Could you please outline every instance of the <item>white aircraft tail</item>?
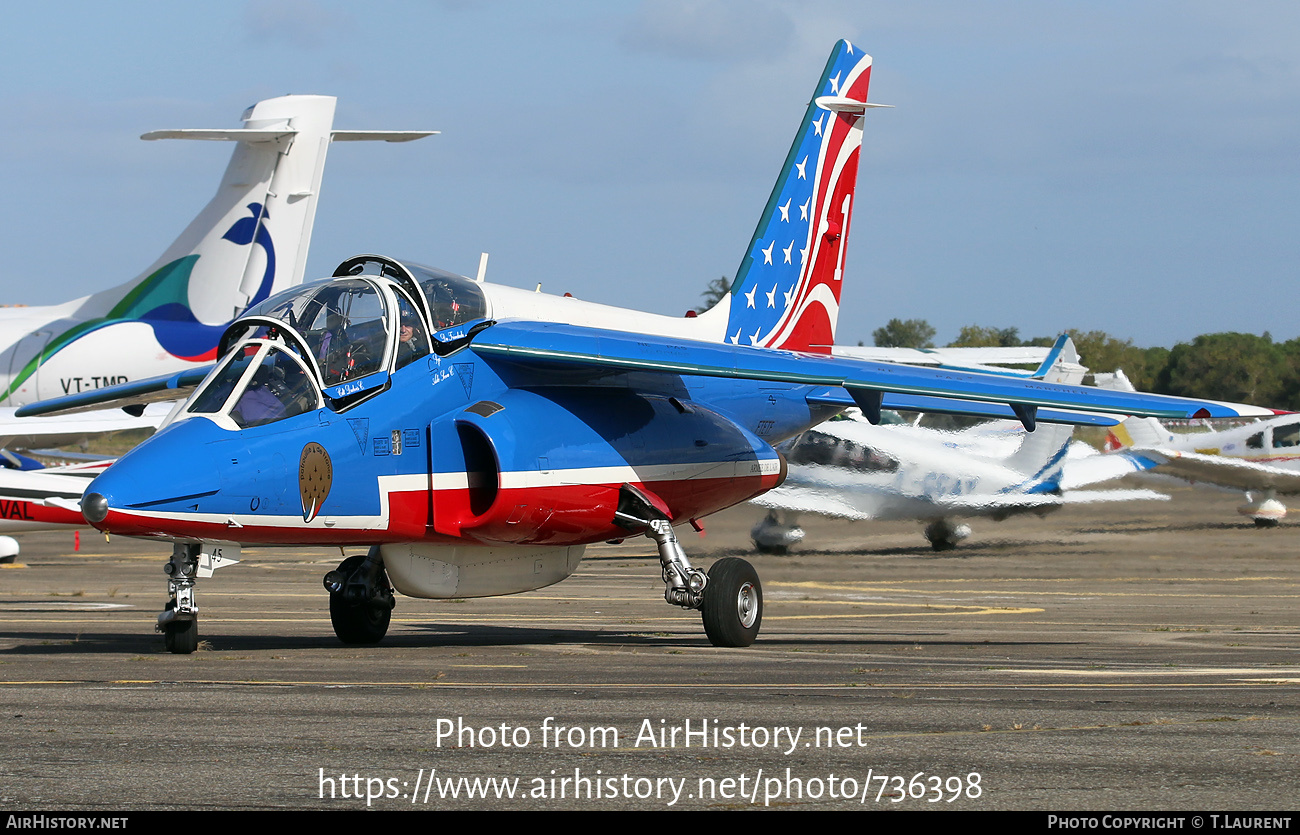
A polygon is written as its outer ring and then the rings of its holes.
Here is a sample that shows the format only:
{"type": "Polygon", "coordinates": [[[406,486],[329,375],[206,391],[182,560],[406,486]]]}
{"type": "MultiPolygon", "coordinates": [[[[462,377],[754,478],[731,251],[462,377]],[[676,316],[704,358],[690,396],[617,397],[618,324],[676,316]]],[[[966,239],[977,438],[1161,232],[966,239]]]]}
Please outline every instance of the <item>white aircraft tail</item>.
{"type": "MultiPolygon", "coordinates": [[[[1040,423],[1033,432],[1026,432],[1018,449],[1007,460],[1005,464],[1036,482],[1029,487],[1029,492],[1054,493],[1060,491],[1060,479],[1074,428],[1069,425],[1040,423]]],[[[1040,368],[1030,377],[1052,383],[1078,386],[1089,369],[1080,364],[1080,359],[1072,340],[1066,335],[1061,335],[1040,368]]]]}
{"type": "Polygon", "coordinates": [[[214,359],[217,340],[225,325],[249,306],[300,282],[304,274],[326,155],[331,139],[407,141],[433,132],[332,131],[336,99],[329,96],[293,95],[261,101],[244,111],[242,128],[162,130],[143,134],[142,139],[193,139],[237,142],[236,147],[216,195],[149,269],[132,281],[85,298],[72,315],[77,319],[114,321],[140,319],[152,325],[161,345],[174,357],[191,361],[214,359]]]}
{"type": "Polygon", "coordinates": [[[160,343],[172,356],[192,361],[212,359],[221,328],[246,307],[302,280],[335,108],[333,96],[287,96],[259,102],[243,113],[243,128],[207,130],[163,130],[143,134],[142,139],[170,138],[235,141],[236,148],[215,196],[151,267],[132,281],[85,298],[73,314],[76,319],[114,321],[140,319],[153,324],[160,343]]]}

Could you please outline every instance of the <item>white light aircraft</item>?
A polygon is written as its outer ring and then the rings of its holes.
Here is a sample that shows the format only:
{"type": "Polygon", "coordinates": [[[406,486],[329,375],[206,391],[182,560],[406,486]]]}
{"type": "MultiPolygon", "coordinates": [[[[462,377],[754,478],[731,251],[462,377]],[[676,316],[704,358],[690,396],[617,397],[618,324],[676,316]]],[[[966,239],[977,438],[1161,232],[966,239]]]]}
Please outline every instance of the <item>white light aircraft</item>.
{"type": "MultiPolygon", "coordinates": [[[[918,520],[927,524],[923,532],[935,551],[949,550],[969,535],[972,529],[956,520],[978,517],[1001,519],[1020,513],[1045,514],[1067,503],[1167,498],[1150,490],[1082,490],[1074,489],[1133,472],[1138,464],[1095,454],[1083,456],[1071,450],[1072,426],[1044,425],[1029,434],[1018,423],[998,421],[955,432],[908,425],[873,425],[857,417],[830,421],[798,437],[785,451],[790,467],[785,484],[751,502],[770,511],[754,528],[751,534],[758,551],[782,553],[805,538],[798,520],[801,514],[853,520],[918,520]]],[[[1063,337],[1031,378],[1076,385],[1085,374],[1071,341],[1063,337]]],[[[940,364],[963,362],[960,352],[940,364]]],[[[985,362],[1003,358],[979,357],[985,362]]]]}
{"type": "MultiPolygon", "coordinates": [[[[206,373],[215,358],[220,335],[244,309],[302,281],[327,151],[331,141],[381,140],[400,143],[436,133],[431,131],[333,131],[336,99],[328,96],[292,95],[262,101],[244,111],[242,128],[166,130],[145,133],[142,139],[232,140],[236,147],[215,196],[161,256],[142,274],[122,285],[56,306],[0,308],[0,407],[0,440],[7,449],[82,443],[90,434],[158,426],[170,409],[160,403],[127,415],[117,410],[59,418],[15,419],[14,407],[40,400],[168,374],[206,373]]],[[[0,469],[0,530],[15,531],[85,523],[76,505],[85,484],[104,467],[77,465],[40,471],[0,469]]],[[[16,542],[0,540],[0,557],[17,554],[16,542]]]]}
{"type": "MultiPolygon", "coordinates": [[[[1287,508],[1276,496],[1300,494],[1300,415],[1288,414],[1228,429],[1173,433],[1156,418],[1130,418],[1111,430],[1107,439],[1107,449],[1115,456],[1159,476],[1171,476],[1194,484],[1246,491],[1246,501],[1237,511],[1255,522],[1257,527],[1274,527],[1286,516],[1287,508]]],[[[1133,387],[1121,371],[1105,384],[1117,390],[1132,391],[1133,387]]]]}

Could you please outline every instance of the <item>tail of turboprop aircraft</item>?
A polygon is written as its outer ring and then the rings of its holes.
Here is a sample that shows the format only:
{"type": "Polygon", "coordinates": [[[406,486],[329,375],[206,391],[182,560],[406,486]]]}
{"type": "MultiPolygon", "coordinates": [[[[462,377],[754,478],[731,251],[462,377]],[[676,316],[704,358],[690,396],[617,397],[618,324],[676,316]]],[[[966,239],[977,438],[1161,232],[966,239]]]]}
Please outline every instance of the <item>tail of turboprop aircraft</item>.
{"type": "Polygon", "coordinates": [[[262,101],[244,111],[242,128],[153,131],[142,135],[142,139],[190,139],[236,141],[236,147],[215,197],[150,268],[131,282],[85,298],[73,315],[87,325],[137,319],[151,326],[160,345],[175,358],[191,361],[213,360],[217,342],[227,323],[249,306],[302,281],[327,150],[332,139],[405,141],[422,137],[429,132],[332,131],[336,99],[328,96],[291,95],[262,101]]]}
{"type": "Polygon", "coordinates": [[[862,137],[861,120],[867,108],[885,106],[866,103],[872,59],[847,41],[839,41],[834,48],[738,271],[729,296],[717,305],[727,312],[726,340],[734,343],[829,354],[833,342],[839,307],[842,274],[862,137]]]}

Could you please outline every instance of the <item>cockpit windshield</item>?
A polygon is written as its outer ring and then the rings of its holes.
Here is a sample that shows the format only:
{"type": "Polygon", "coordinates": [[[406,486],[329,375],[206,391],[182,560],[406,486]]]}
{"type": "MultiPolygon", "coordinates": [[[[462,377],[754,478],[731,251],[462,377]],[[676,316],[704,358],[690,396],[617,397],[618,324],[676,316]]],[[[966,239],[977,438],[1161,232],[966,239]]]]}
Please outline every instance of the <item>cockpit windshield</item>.
{"type": "Polygon", "coordinates": [[[245,316],[264,316],[281,320],[303,337],[321,371],[324,385],[328,387],[380,371],[385,359],[388,337],[385,302],[373,282],[354,279],[328,281],[302,287],[297,291],[280,294],[249,310],[245,316]]]}
{"type": "Polygon", "coordinates": [[[413,264],[404,264],[416,279],[428,303],[435,331],[440,330],[487,316],[487,306],[483,294],[477,283],[461,277],[413,264]]]}
{"type": "Polygon", "coordinates": [[[303,285],[282,292],[248,309],[227,331],[220,346],[226,357],[178,414],[208,416],[218,423],[243,429],[258,426],[322,407],[343,411],[388,388],[389,374],[431,354],[432,332],[486,317],[489,308],[482,290],[475,282],[454,274],[376,256],[359,256],[340,265],[335,278],[303,285]]]}
{"type": "Polygon", "coordinates": [[[488,305],[481,287],[474,281],[450,272],[407,261],[397,261],[383,256],[359,256],[344,262],[335,272],[336,276],[376,275],[390,278],[411,293],[421,292],[428,307],[431,329],[437,331],[489,316],[488,305]]]}
{"type": "Polygon", "coordinates": [[[224,365],[195,396],[186,411],[193,414],[226,415],[241,429],[265,424],[313,410],[320,405],[318,392],[310,374],[296,354],[272,343],[256,340],[247,343],[231,355],[224,365]]]}

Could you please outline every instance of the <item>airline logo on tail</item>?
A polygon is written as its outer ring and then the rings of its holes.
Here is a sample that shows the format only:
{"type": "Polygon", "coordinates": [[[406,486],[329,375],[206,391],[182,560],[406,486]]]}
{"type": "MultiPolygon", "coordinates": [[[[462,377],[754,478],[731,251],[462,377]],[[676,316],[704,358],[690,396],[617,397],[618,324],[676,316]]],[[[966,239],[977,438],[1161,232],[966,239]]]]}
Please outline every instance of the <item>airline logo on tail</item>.
{"type": "Polygon", "coordinates": [[[861,120],[866,104],[872,60],[847,41],[837,43],[733,284],[726,340],[734,344],[830,353],[838,314],[842,275],[861,141],[861,120]]]}
{"type": "MultiPolygon", "coordinates": [[[[160,346],[174,357],[190,362],[209,362],[215,360],[218,342],[228,323],[224,322],[214,325],[201,322],[193,313],[189,303],[189,288],[194,268],[203,255],[197,254],[172,262],[157,272],[141,286],[150,288],[150,302],[140,300],[129,309],[122,310],[119,318],[138,318],[150,325],[160,346]],[[155,301],[161,302],[142,312],[138,312],[143,304],[155,301]],[[150,286],[155,276],[161,279],[156,285],[150,286]]],[[[239,247],[258,246],[262,248],[265,266],[257,291],[244,308],[251,307],[268,297],[274,284],[276,265],[274,242],[267,224],[269,217],[262,204],[254,202],[245,206],[252,216],[240,218],[220,238],[239,247]]],[[[103,324],[111,324],[111,316],[103,324]]]]}
{"type": "MultiPolygon", "coordinates": [[[[199,321],[191,310],[189,292],[193,271],[203,254],[195,253],[169,262],[146,277],[103,316],[79,323],[55,337],[17,373],[0,398],[7,397],[20,386],[44,363],[85,335],[122,322],[140,321],[150,326],[159,346],[173,357],[189,362],[210,362],[215,360],[218,342],[228,323],[208,324],[199,321]]],[[[267,297],[274,284],[275,270],[274,244],[266,224],[268,217],[260,204],[252,203],[247,206],[253,217],[240,218],[221,238],[239,246],[257,245],[264,249],[266,268],[256,295],[248,302],[250,307],[267,297]]]]}

